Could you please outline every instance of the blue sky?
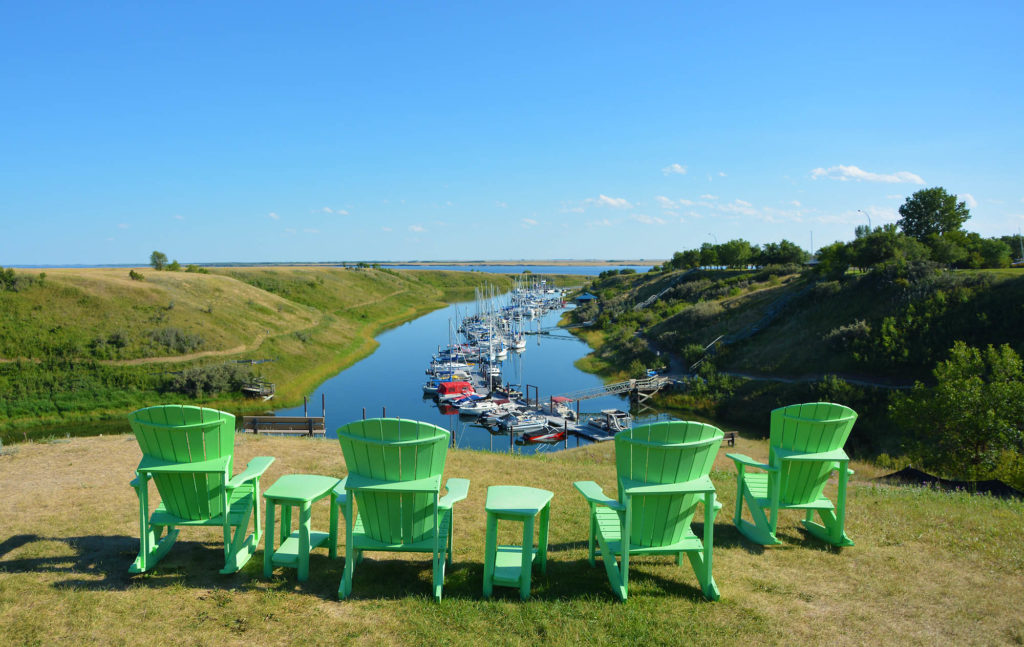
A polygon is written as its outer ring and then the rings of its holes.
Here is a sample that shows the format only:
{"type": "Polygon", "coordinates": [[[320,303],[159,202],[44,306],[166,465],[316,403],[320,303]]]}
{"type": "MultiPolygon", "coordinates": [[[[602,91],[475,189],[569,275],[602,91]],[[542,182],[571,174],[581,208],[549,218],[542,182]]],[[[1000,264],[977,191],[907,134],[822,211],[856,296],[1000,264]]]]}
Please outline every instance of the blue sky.
{"type": "Polygon", "coordinates": [[[0,265],[144,263],[155,248],[183,262],[457,259],[658,258],[705,243],[741,237],[758,244],[788,238],[807,248],[852,238],[857,224],[894,222],[902,200],[918,189],[940,185],[967,201],[973,215],[966,228],[986,236],[1015,233],[1024,221],[1024,3],[1014,2],[757,3],[465,2],[461,3],[5,2],[0,15],[0,265]]]}

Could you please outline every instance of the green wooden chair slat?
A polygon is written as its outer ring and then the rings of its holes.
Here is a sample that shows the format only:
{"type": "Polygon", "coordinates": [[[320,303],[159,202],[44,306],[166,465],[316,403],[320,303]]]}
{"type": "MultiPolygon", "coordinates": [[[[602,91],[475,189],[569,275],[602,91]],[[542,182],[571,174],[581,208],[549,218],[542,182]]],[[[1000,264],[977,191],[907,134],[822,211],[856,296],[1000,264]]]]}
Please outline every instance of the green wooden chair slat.
{"type": "Polygon", "coordinates": [[[745,455],[727,454],[736,464],[738,490],[734,522],[740,532],[756,543],[769,545],[781,543],[776,534],[779,509],[796,509],[805,511],[804,527],[813,535],[837,547],[854,545],[844,530],[846,491],[849,459],[842,449],[857,419],[857,413],[842,404],[815,402],[787,406],[772,410],[770,418],[769,458],[767,464],[756,466],[745,455]],[[838,472],[839,490],[835,505],[823,492],[833,472],[838,472]],[[753,523],[742,518],[744,503],[750,511],[753,523]],[[768,473],[747,473],[747,468],[762,468],[768,473]],[[819,515],[820,523],[813,521],[815,511],[819,515]]]}
{"type": "Polygon", "coordinates": [[[673,554],[681,566],[683,553],[687,555],[706,599],[717,600],[721,596],[712,575],[713,523],[720,506],[715,499],[715,491],[708,474],[725,434],[714,426],[696,422],[671,421],[638,426],[615,435],[615,450],[618,499],[609,499],[597,484],[588,481],[573,483],[588,502],[590,511],[589,559],[594,566],[596,554],[601,554],[614,594],[623,601],[627,600],[629,558],[630,554],[673,554]],[[699,503],[704,505],[704,538],[697,538],[690,526],[699,503]]]}
{"type": "Polygon", "coordinates": [[[347,495],[341,503],[346,522],[346,560],[338,597],[344,599],[350,595],[355,567],[363,550],[415,552],[430,552],[433,556],[433,596],[440,601],[446,566],[451,563],[452,535],[452,504],[466,497],[469,482],[462,479],[450,479],[446,486],[449,491],[444,505],[440,505],[441,476],[443,472],[450,435],[448,431],[431,424],[412,420],[380,418],[352,422],[338,429],[338,438],[349,472],[345,485],[347,495]]]}
{"type": "Polygon", "coordinates": [[[225,540],[225,566],[221,573],[235,572],[243,566],[251,556],[260,538],[259,507],[259,476],[274,459],[267,457],[258,458],[262,469],[256,470],[241,482],[231,483],[235,419],[233,415],[213,409],[180,405],[165,405],[141,409],[129,414],[129,422],[144,456],[136,469],[137,478],[132,482],[139,500],[140,552],[129,570],[134,573],[149,571],[166,554],[177,538],[177,526],[210,525],[223,527],[225,540]],[[161,501],[151,514],[149,508],[149,480],[153,480],[161,501]],[[254,533],[246,537],[250,517],[255,517],[254,533]]]}

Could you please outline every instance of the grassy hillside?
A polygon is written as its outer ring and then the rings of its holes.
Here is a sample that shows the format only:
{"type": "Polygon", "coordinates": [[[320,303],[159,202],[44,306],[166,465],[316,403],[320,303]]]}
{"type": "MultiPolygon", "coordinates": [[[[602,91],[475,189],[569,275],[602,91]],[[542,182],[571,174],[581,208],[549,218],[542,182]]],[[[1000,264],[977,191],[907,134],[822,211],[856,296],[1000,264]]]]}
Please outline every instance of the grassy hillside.
{"type": "Polygon", "coordinates": [[[0,420],[0,432],[7,441],[33,435],[64,435],[64,422],[118,416],[135,407],[169,401],[197,401],[229,409],[266,408],[266,404],[242,401],[236,384],[251,371],[278,384],[277,407],[295,403],[325,378],[372,352],[376,345],[373,337],[381,331],[460,298],[473,298],[473,288],[488,283],[505,290],[511,286],[510,276],[464,272],[284,267],[276,268],[220,268],[209,274],[140,270],[145,280],[131,280],[127,269],[50,269],[44,279],[22,282],[17,291],[0,291],[0,420]],[[258,366],[238,365],[241,359],[274,359],[258,366]]]}
{"type": "MultiPolygon", "coordinates": [[[[821,400],[840,401],[856,409],[862,416],[850,447],[861,455],[900,454],[903,440],[887,413],[893,387],[929,381],[936,363],[946,358],[956,339],[976,347],[1009,344],[1019,352],[1024,351],[1024,330],[1018,325],[1024,312],[1024,271],[939,271],[923,266],[890,266],[828,282],[796,266],[756,270],[672,271],[641,274],[605,274],[587,288],[599,297],[599,303],[579,309],[572,317],[578,322],[593,320],[594,325],[575,331],[596,350],[577,365],[612,379],[634,377],[646,367],[666,365],[678,376],[697,364],[699,376],[689,381],[686,391],[661,394],[656,400],[663,409],[683,415],[692,410],[746,428],[764,429],[767,411],[794,402],[821,400]],[[654,294],[658,299],[638,309],[654,294]]],[[[999,476],[1024,485],[1024,472],[1010,466],[999,476]]]]}
{"type": "MultiPolygon", "coordinates": [[[[724,507],[715,524],[714,574],[723,598],[714,604],[703,600],[687,561],[679,568],[669,556],[639,557],[630,561],[630,600],[615,603],[603,568],[587,564],[587,507],[570,483],[590,479],[615,492],[612,443],[532,457],[452,450],[444,474],[471,479],[470,496],[456,507],[454,566],[449,572],[441,605],[431,601],[429,557],[422,555],[369,553],[356,570],[352,600],[335,599],[345,559],[329,560],[323,547],[313,552],[310,580],[299,584],[292,569],[277,569],[271,579],[262,578],[262,549],[238,575],[217,575],[224,560],[220,532],[214,528],[184,528],[176,545],[151,574],[129,577],[127,570],[138,550],[137,502],[128,483],[140,455],[133,436],[116,436],[47,444],[23,443],[0,454],[0,617],[0,645],[248,644],[463,645],[679,645],[795,644],[808,645],[1011,645],[1024,643],[1024,625],[1016,602],[1024,598],[1024,558],[1019,541],[1024,504],[875,483],[873,466],[854,462],[846,527],[856,546],[832,551],[800,530],[796,510],[780,515],[781,546],[763,549],[744,540],[731,525],[736,473],[722,451],[711,474],[724,507]],[[520,603],[516,590],[499,588],[491,601],[481,599],[486,487],[509,482],[553,491],[548,575],[534,574],[531,600],[520,603]]],[[[236,471],[255,455],[276,455],[263,487],[288,473],[346,474],[337,442],[245,436],[236,440],[236,471]]],[[[740,437],[736,450],[764,461],[765,444],[740,437]]],[[[314,505],[313,528],[327,529],[327,504],[314,505]]],[[[511,525],[501,539],[513,543],[511,525]]]]}

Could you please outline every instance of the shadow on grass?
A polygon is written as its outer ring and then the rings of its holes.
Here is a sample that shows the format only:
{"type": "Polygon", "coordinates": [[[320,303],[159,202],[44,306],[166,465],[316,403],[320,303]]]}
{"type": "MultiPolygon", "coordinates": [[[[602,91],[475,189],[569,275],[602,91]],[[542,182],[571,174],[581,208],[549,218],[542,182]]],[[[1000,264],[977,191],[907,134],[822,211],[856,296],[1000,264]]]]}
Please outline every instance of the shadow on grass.
{"type": "MultiPolygon", "coordinates": [[[[0,573],[53,574],[52,587],[88,590],[125,590],[135,587],[158,588],[177,586],[209,590],[259,589],[298,593],[336,601],[344,565],[344,557],[331,560],[321,548],[312,554],[308,581],[298,583],[295,569],[277,567],[270,579],[263,578],[263,550],[259,550],[239,573],[220,575],[224,554],[221,544],[180,540],[152,571],[134,576],[127,571],[138,551],[138,538],[122,536],[49,537],[23,533],[0,542],[0,573]],[[63,544],[64,548],[55,549],[42,544],[63,544]]],[[[351,600],[431,598],[431,560],[426,554],[380,559],[384,554],[371,553],[355,567],[351,600]]],[[[603,597],[614,601],[600,556],[592,568],[586,558],[571,560],[550,559],[552,555],[587,549],[586,540],[550,544],[546,575],[535,567],[531,584],[531,599],[544,600],[603,597]]],[[[679,597],[697,600],[704,598],[686,560],[681,567],[672,565],[672,556],[634,556],[630,561],[630,587],[646,597],[679,597]],[[676,578],[663,575],[665,566],[682,571],[676,578]]],[[[482,547],[478,558],[457,561],[447,570],[443,595],[444,599],[482,600],[482,547]]],[[[715,549],[740,549],[755,554],[763,553],[766,549],[745,539],[732,524],[715,524],[715,549]]],[[[779,536],[785,543],[778,548],[815,549],[837,554],[842,551],[802,531],[779,536]]],[[[494,600],[518,600],[517,589],[495,586],[494,600]]],[[[703,524],[694,524],[694,533],[702,537],[703,524]]]]}

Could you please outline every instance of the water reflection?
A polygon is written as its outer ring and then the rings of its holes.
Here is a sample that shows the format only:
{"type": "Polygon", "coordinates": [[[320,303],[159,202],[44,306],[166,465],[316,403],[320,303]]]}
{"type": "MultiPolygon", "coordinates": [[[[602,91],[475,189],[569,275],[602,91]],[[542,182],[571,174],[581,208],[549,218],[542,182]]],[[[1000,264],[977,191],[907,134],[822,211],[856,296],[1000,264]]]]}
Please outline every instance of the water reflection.
{"type": "MultiPolygon", "coordinates": [[[[377,337],[380,346],[373,354],[320,385],[310,398],[309,415],[320,415],[322,397],[326,404],[328,436],[333,438],[339,426],[362,417],[364,409],[367,417],[390,416],[426,421],[451,430],[457,447],[502,451],[509,451],[509,437],[505,435],[494,436],[472,419],[460,417],[453,408],[439,409],[433,399],[424,396],[422,388],[426,378],[425,370],[438,345],[448,345],[450,324],[457,329],[458,317],[470,312],[473,304],[468,302],[449,306],[385,332],[377,337]]],[[[528,331],[544,333],[528,336],[527,349],[519,354],[511,352],[502,363],[502,381],[534,388],[543,402],[550,396],[602,385],[600,378],[574,368],[573,363],[588,353],[587,345],[555,326],[562,312],[555,311],[528,322],[528,331]]],[[[628,405],[621,396],[604,396],[581,402],[581,411],[597,411],[604,408],[622,408],[628,405]]],[[[517,452],[531,453],[561,449],[563,444],[553,445],[527,445],[514,447],[517,452]]],[[[300,406],[277,411],[277,415],[302,415],[304,409],[300,406]]],[[[568,447],[576,447],[577,439],[569,438],[568,447]]]]}

